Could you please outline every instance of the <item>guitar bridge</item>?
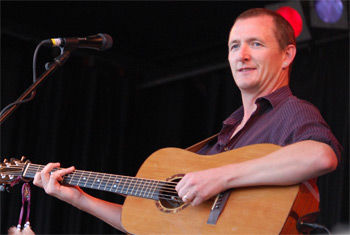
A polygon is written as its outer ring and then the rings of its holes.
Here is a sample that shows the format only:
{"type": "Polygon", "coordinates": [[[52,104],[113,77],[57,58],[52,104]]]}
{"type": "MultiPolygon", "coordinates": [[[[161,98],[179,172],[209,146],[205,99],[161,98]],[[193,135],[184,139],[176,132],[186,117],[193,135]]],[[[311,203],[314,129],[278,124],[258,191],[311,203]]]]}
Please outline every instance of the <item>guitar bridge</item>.
{"type": "Polygon", "coordinates": [[[228,190],[226,191],[221,193],[217,195],[210,212],[207,224],[215,225],[225,205],[230,194],[230,190],[228,190]]]}

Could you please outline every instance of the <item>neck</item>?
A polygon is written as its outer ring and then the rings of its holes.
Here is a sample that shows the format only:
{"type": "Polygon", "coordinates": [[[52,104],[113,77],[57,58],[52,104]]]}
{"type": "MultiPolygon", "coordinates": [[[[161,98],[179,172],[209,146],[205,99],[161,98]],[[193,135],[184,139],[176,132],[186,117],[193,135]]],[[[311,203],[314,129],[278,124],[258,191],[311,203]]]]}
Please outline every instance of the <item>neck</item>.
{"type": "Polygon", "coordinates": [[[252,114],[256,109],[256,103],[255,103],[258,98],[268,95],[280,88],[288,85],[288,80],[283,80],[285,81],[275,85],[268,89],[265,89],[253,91],[245,90],[241,90],[241,94],[242,102],[244,110],[244,114],[242,122],[243,122],[247,121],[252,114]]]}

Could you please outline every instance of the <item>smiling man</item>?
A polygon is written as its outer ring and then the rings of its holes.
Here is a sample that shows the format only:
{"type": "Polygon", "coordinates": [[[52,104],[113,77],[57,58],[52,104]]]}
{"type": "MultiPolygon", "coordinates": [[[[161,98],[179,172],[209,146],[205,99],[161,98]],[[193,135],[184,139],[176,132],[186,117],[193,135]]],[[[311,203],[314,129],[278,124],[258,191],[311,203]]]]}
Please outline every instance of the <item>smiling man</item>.
{"type": "MultiPolygon", "coordinates": [[[[341,147],[336,139],[316,108],[309,103],[293,96],[288,86],[290,69],[293,60],[296,54],[295,36],[292,28],[284,18],[275,12],[264,9],[252,9],[241,14],[237,19],[230,33],[228,44],[229,50],[228,58],[234,79],[241,92],[242,101],[243,105],[224,121],[224,126],[216,139],[205,146],[198,152],[202,154],[213,154],[257,143],[270,143],[284,146],[277,151],[260,158],[201,171],[186,174],[176,187],[177,192],[184,202],[188,202],[195,206],[225,190],[232,188],[262,185],[290,185],[312,179],[336,169],[340,155],[341,147]]],[[[121,219],[122,206],[95,198],[87,194],[77,187],[64,186],[59,183],[63,175],[73,172],[75,167],[60,170],[50,173],[54,167],[59,167],[59,163],[50,163],[41,172],[36,174],[34,184],[44,188],[47,193],[71,204],[99,218],[122,231],[121,219]]]]}
{"type": "Polygon", "coordinates": [[[264,185],[290,185],[313,179],[336,169],[341,152],[341,147],[316,108],[311,104],[293,96],[288,86],[289,82],[290,67],[296,54],[296,46],[294,33],[290,24],[279,14],[266,9],[252,9],[240,14],[231,30],[228,43],[229,52],[228,59],[235,82],[240,90],[243,105],[224,121],[224,126],[217,138],[198,152],[202,154],[213,154],[249,145],[261,143],[270,143],[279,145],[284,147],[277,151],[260,158],[240,163],[187,174],[178,184],[176,188],[180,197],[194,205],[198,205],[221,192],[231,188],[264,185]]]}

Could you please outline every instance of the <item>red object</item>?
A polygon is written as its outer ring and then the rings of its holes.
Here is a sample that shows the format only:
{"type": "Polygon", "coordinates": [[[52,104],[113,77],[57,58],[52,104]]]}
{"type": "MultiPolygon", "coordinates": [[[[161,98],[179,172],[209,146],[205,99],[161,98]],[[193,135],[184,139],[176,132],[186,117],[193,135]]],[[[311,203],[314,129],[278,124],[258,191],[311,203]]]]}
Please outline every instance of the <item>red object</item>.
{"type": "Polygon", "coordinates": [[[291,25],[294,30],[295,36],[296,37],[298,37],[300,34],[302,30],[302,23],[303,25],[302,19],[298,11],[290,7],[286,6],[282,7],[280,7],[276,12],[283,16],[291,25]]]}

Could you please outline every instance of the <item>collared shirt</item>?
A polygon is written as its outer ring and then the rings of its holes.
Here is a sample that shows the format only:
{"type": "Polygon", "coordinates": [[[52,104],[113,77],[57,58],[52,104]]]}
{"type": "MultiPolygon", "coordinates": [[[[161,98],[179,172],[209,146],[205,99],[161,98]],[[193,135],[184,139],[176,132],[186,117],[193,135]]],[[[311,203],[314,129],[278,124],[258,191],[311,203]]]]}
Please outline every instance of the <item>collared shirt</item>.
{"type": "Polygon", "coordinates": [[[335,152],[339,161],[342,148],[327,124],[322,117],[317,108],[310,103],[306,101],[299,99],[293,95],[289,87],[285,86],[266,96],[258,98],[255,102],[257,106],[255,111],[248,120],[244,127],[231,138],[233,133],[242,120],[244,112],[243,106],[238,109],[227,118],[223,123],[223,128],[216,139],[202,148],[198,153],[208,155],[249,145],[261,143],[270,143],[284,146],[304,140],[313,140],[325,143],[331,146],[335,152]]]}

